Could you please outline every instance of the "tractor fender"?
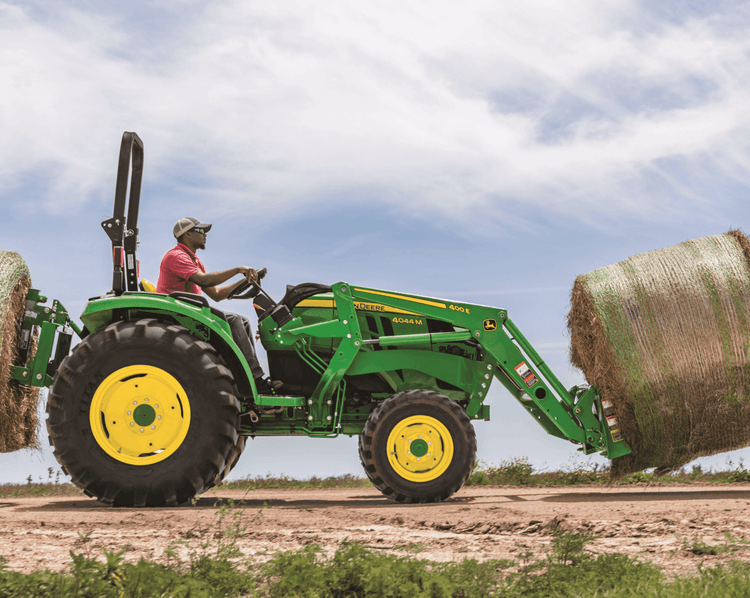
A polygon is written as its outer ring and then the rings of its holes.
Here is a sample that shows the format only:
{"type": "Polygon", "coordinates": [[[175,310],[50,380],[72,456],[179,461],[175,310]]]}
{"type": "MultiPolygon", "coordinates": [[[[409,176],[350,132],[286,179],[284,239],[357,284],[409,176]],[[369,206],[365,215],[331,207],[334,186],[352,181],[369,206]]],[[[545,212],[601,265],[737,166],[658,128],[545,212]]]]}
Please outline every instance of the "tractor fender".
{"type": "Polygon", "coordinates": [[[223,317],[223,312],[209,306],[204,297],[185,293],[178,296],[169,296],[155,293],[127,292],[119,296],[107,295],[90,299],[80,317],[88,333],[95,333],[112,323],[119,320],[130,321],[147,318],[155,318],[162,321],[171,321],[186,328],[194,336],[212,345],[224,360],[234,376],[237,387],[242,396],[254,396],[256,391],[250,368],[240,349],[233,339],[229,325],[223,317]]]}

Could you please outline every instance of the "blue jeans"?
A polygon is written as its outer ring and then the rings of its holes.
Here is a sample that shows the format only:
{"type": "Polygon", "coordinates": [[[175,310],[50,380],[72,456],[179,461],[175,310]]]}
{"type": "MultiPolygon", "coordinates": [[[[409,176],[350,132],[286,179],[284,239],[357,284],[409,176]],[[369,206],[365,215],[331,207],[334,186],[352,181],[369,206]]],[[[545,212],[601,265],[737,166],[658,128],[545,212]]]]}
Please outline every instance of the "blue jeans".
{"type": "Polygon", "coordinates": [[[227,312],[225,312],[226,320],[230,327],[234,341],[235,341],[249,365],[254,378],[263,377],[264,373],[258,361],[254,345],[253,333],[249,319],[243,315],[227,312]]]}

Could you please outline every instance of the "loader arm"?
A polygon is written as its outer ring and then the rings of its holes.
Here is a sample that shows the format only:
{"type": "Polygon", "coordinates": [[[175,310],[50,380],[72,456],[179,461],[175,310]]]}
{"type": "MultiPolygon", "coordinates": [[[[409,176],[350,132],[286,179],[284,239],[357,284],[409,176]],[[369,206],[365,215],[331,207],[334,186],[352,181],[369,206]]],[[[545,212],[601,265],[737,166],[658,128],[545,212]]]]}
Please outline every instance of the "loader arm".
{"type": "MultiPolygon", "coordinates": [[[[578,443],[585,454],[600,452],[611,459],[630,453],[630,446],[609,426],[615,424],[605,416],[601,398],[595,388],[574,388],[568,391],[509,317],[506,310],[491,307],[354,286],[341,282],[333,285],[335,316],[334,321],[306,326],[297,318],[274,331],[276,336],[292,344],[305,336],[331,336],[341,340],[311,399],[311,404],[325,411],[345,373],[356,374],[381,371],[394,368],[403,361],[388,352],[366,352],[361,350],[368,345],[393,346],[416,349],[407,361],[419,369],[446,380],[470,393],[467,416],[479,419],[486,408],[483,404],[493,379],[497,378],[503,385],[549,434],[578,443]],[[450,322],[458,330],[449,332],[392,336],[364,340],[358,325],[355,308],[356,302],[373,302],[417,316],[450,322]],[[484,354],[482,361],[470,363],[424,351],[431,343],[466,341],[470,340],[480,343],[484,354]]],[[[340,413],[340,405],[336,405],[329,414],[340,413]]]]}

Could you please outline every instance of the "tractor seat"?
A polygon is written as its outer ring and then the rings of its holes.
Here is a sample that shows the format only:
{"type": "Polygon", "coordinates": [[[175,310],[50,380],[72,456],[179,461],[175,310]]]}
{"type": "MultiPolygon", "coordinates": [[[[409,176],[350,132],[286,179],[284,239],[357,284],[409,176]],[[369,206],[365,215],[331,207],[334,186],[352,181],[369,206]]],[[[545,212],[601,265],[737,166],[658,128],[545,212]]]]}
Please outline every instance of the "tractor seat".
{"type": "Polygon", "coordinates": [[[149,293],[156,293],[156,286],[152,283],[146,279],[141,279],[138,286],[141,291],[149,293]]]}

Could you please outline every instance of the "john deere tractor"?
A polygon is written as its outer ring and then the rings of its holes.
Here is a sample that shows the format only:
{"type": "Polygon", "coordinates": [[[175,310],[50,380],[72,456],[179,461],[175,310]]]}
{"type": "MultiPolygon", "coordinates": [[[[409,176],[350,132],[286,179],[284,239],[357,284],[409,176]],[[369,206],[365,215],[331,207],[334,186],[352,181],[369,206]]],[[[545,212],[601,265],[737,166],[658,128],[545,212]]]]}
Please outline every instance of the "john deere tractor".
{"type": "Polygon", "coordinates": [[[483,402],[496,379],[549,434],[576,443],[585,454],[599,452],[611,459],[631,452],[596,388],[565,388],[503,309],[371,288],[346,282],[295,285],[277,302],[256,283],[242,283],[229,299],[252,300],[258,315],[260,340],[267,352],[271,378],[285,381],[283,394],[259,395],[247,362],[234,340],[224,315],[202,296],[181,292],[165,295],[141,290],[136,256],[138,213],[144,157],[143,143],[135,133],[124,133],[120,150],[113,217],[101,223],[114,248],[112,290],[89,300],[77,324],[57,300],[47,307],[47,298],[31,288],[19,326],[38,335],[36,352],[26,351],[10,370],[17,384],[49,386],[47,429],[55,456],[72,481],[88,495],[112,506],[165,506],[181,504],[222,481],[242,454],[247,436],[304,436],[329,439],[342,434],[359,437],[359,455],[366,475],[383,494],[399,502],[432,502],[447,499],[464,485],[475,463],[476,441],[473,422],[489,420],[490,410],[483,402]],[[82,341],[70,351],[73,333],[82,341]]]}

